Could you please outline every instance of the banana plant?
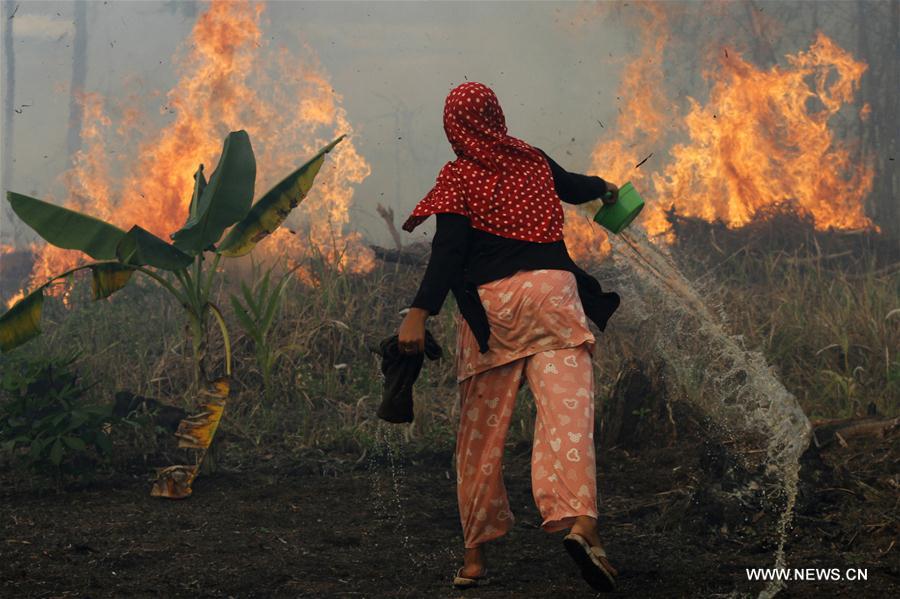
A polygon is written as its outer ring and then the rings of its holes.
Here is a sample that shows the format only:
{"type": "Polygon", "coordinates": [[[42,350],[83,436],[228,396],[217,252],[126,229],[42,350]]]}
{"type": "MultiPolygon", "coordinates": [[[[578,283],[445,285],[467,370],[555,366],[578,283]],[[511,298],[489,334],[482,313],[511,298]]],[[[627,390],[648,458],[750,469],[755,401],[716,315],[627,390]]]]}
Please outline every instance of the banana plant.
{"type": "Polygon", "coordinates": [[[145,275],[169,292],[185,310],[192,341],[195,388],[203,375],[206,329],[210,314],[214,318],[222,334],[226,353],[225,373],[231,375],[230,341],[222,312],[210,299],[213,280],[221,258],[242,256],[250,252],[256,244],[277,229],[308,193],[326,156],[345,136],[337,138],[252,204],[257,163],[246,131],[237,131],[227,135],[218,165],[207,182],[202,164],[195,175],[193,193],[184,227],[171,235],[171,244],[137,225],[126,231],[94,217],[14,192],[7,192],[7,198],[16,214],[50,244],[62,248],[82,251],[95,261],[60,273],[27,294],[0,317],[0,350],[8,352],[39,334],[44,292],[50,285],[81,270],[91,270],[93,298],[98,300],[109,296],[125,286],[136,271],[145,275]],[[209,253],[213,264],[206,268],[209,253]]]}
{"type": "Polygon", "coordinates": [[[325,157],[345,136],[338,137],[253,203],[256,163],[248,134],[243,130],[230,133],[225,140],[219,163],[207,182],[202,164],[194,175],[194,187],[184,227],[170,235],[171,244],[136,224],[126,231],[94,217],[14,192],[6,192],[14,213],[50,244],[65,249],[79,250],[95,260],[56,275],[31,291],[0,316],[0,352],[8,352],[39,335],[44,293],[50,285],[81,270],[91,270],[94,300],[108,297],[128,284],[135,271],[145,275],[169,292],[185,310],[192,339],[194,392],[205,401],[199,413],[182,421],[177,432],[179,446],[198,451],[193,464],[174,466],[160,470],[151,494],[171,498],[187,497],[221,419],[230,386],[231,368],[231,345],[227,327],[221,311],[209,298],[220,259],[245,255],[279,227],[310,190],[325,157]],[[225,376],[208,382],[203,366],[208,319],[211,314],[221,331],[225,352],[225,376]],[[212,254],[211,267],[205,268],[208,254],[212,254]]]}

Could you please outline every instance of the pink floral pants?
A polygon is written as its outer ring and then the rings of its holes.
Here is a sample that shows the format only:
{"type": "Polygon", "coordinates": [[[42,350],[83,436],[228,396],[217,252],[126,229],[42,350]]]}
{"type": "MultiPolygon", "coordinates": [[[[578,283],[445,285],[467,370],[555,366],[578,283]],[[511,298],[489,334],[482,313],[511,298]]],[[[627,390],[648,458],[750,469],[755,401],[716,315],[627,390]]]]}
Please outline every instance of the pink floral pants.
{"type": "Polygon", "coordinates": [[[458,500],[466,548],[472,548],[506,533],[514,522],[502,477],[502,460],[505,440],[523,373],[534,396],[537,410],[531,470],[533,496],[543,519],[542,527],[545,531],[554,532],[571,526],[577,515],[597,516],[596,468],[593,435],[594,410],[592,362],[587,343],[574,347],[543,351],[476,374],[460,382],[461,418],[456,450],[458,500]]]}

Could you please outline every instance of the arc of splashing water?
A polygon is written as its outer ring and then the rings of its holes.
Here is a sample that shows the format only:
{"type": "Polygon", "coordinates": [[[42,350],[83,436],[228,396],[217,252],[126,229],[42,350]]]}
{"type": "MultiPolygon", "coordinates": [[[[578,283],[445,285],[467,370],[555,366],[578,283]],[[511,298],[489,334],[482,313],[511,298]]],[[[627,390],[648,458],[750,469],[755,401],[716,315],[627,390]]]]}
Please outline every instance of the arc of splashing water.
{"type": "MultiPolygon", "coordinates": [[[[694,288],[668,256],[642,232],[632,230],[611,238],[617,265],[623,273],[628,273],[637,293],[628,303],[644,304],[644,309],[635,308],[645,319],[658,321],[656,330],[666,331],[658,340],[657,346],[677,375],[696,372],[697,348],[703,348],[712,359],[705,363],[701,378],[712,393],[689,398],[723,430],[759,433],[766,439],[767,463],[777,471],[786,503],[775,528],[778,539],[774,567],[783,568],[786,564],[784,549],[787,531],[792,519],[799,477],[799,458],[810,442],[811,424],[794,397],[773,375],[761,354],[747,351],[728,333],[694,288]],[[649,310],[646,306],[645,296],[660,299],[649,310]],[[695,322],[682,326],[682,322],[693,317],[695,322]],[[631,257],[627,262],[619,258],[631,257]]],[[[770,599],[786,585],[783,581],[771,581],[759,594],[760,599],[770,599]]]]}

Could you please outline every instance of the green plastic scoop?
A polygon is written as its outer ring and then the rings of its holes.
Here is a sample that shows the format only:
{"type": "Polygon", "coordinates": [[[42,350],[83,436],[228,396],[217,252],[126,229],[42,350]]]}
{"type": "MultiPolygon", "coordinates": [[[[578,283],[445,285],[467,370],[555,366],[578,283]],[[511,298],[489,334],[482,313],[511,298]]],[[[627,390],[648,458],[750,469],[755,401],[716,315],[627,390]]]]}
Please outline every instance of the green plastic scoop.
{"type": "MultiPolygon", "coordinates": [[[[627,181],[619,190],[618,198],[615,204],[602,206],[594,217],[594,221],[598,223],[616,235],[627,227],[641,211],[644,206],[644,202],[631,183],[627,181]]],[[[607,198],[611,196],[611,192],[607,192],[607,198]]]]}

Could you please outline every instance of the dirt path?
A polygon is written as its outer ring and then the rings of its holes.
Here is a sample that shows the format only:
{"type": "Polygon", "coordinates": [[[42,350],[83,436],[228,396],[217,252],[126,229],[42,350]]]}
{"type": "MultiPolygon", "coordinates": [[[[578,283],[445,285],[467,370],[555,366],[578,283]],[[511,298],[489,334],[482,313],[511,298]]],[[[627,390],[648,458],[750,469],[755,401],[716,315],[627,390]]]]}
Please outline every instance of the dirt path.
{"type": "MultiPolygon", "coordinates": [[[[198,479],[192,499],[176,502],[151,498],[143,478],[123,478],[84,490],[44,495],[12,489],[7,479],[0,498],[0,597],[460,597],[448,581],[461,556],[461,538],[449,455],[400,460],[401,476],[392,478],[390,464],[384,460],[364,460],[354,467],[323,469],[319,460],[249,472],[223,472],[198,479]],[[393,486],[399,484],[402,519],[393,486]]],[[[761,583],[747,583],[745,568],[772,565],[771,540],[717,533],[695,517],[683,488],[696,478],[695,463],[684,464],[696,448],[669,449],[632,455],[616,450],[601,456],[602,531],[611,557],[620,570],[620,595],[630,597],[710,597],[760,589],[761,583]]],[[[549,535],[536,528],[540,521],[529,492],[527,448],[509,448],[505,475],[516,520],[514,531],[488,548],[489,565],[494,575],[490,588],[465,592],[466,597],[520,597],[593,596],[562,549],[560,535],[549,535]]],[[[900,579],[896,548],[881,557],[832,552],[817,530],[834,536],[853,531],[821,530],[825,506],[819,506],[817,515],[801,517],[788,548],[790,566],[839,568],[864,562],[869,572],[868,582],[794,582],[781,597],[885,597],[895,593],[900,579]]]]}

